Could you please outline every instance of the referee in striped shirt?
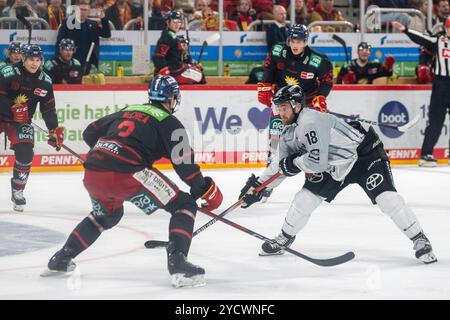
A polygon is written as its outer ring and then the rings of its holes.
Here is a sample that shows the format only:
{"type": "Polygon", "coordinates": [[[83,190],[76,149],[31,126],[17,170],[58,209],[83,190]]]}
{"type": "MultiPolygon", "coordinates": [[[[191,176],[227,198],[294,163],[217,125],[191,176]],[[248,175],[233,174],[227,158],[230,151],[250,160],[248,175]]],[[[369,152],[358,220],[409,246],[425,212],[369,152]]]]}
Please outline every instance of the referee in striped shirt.
{"type": "Polygon", "coordinates": [[[424,47],[433,53],[433,70],[434,76],[432,84],[432,91],[429,112],[429,125],[426,127],[419,166],[435,167],[437,162],[433,155],[433,150],[441,133],[447,111],[450,113],[450,16],[444,21],[445,33],[441,33],[433,36],[429,36],[421,33],[414,30],[410,30],[400,23],[395,21],[392,24],[393,27],[404,33],[414,42],[424,47]]]}

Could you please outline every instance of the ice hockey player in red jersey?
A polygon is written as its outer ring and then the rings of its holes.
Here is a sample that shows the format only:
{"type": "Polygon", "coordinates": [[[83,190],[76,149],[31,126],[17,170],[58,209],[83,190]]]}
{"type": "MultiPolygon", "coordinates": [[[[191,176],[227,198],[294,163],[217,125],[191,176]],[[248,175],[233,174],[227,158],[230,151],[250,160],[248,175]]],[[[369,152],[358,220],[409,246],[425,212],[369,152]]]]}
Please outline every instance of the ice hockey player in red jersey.
{"type": "Polygon", "coordinates": [[[379,61],[369,59],[373,48],[366,42],[361,42],[358,46],[358,58],[352,60],[341,68],[337,78],[336,83],[341,84],[372,84],[374,79],[381,77],[391,77],[393,74],[393,70],[395,59],[392,55],[388,55],[383,63],[377,62],[379,61]]]}
{"type": "Polygon", "coordinates": [[[5,66],[0,71],[0,132],[5,132],[10,142],[10,147],[14,152],[15,158],[13,176],[11,180],[12,199],[14,211],[23,212],[26,200],[23,194],[29,175],[34,154],[34,130],[31,121],[38,104],[44,120],[51,137],[48,142],[58,150],[61,148],[64,138],[64,128],[58,125],[51,79],[41,68],[43,61],[43,52],[38,45],[33,44],[22,47],[23,61],[15,64],[5,66]]]}
{"type": "Polygon", "coordinates": [[[167,28],[163,30],[161,36],[158,40],[154,53],[153,60],[155,67],[155,74],[167,75],[173,76],[179,84],[202,84],[206,83],[203,73],[201,65],[184,62],[183,42],[177,37],[176,33],[180,30],[183,17],[181,13],[177,11],[171,11],[166,15],[167,24],[167,28]]]}
{"type": "Polygon", "coordinates": [[[167,250],[169,272],[172,276],[172,283],[175,287],[203,285],[205,269],[187,262],[197,208],[196,200],[200,198],[206,202],[202,206],[207,210],[212,210],[220,206],[223,198],[221,192],[214,181],[209,177],[203,177],[199,167],[194,161],[194,155],[185,129],[181,123],[173,114],[179,102],[180,96],[179,85],[173,77],[157,75],[149,84],[149,104],[130,105],[120,111],[102,118],[90,124],[83,133],[84,139],[91,149],[84,164],[85,169],[84,184],[91,198],[93,210],[72,232],[63,247],[49,260],[48,269],[43,275],[73,271],[76,265],[72,260],[94,243],[101,233],[117,225],[124,214],[123,203],[127,201],[133,203],[148,215],[159,209],[163,209],[171,214],[169,226],[169,243],[167,250]],[[170,159],[178,176],[190,187],[190,193],[183,192],[168,178],[152,166],[154,162],[163,157],[170,159]]]}

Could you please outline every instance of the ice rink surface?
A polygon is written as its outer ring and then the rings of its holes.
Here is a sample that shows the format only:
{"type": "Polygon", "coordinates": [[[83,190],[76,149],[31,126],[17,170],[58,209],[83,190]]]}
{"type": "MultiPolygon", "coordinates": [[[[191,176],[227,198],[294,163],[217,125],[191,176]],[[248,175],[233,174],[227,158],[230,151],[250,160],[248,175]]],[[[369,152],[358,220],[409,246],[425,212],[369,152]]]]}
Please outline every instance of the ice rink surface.
{"type": "MultiPolygon", "coordinates": [[[[450,299],[450,165],[427,169],[410,166],[392,169],[397,189],[417,215],[426,234],[431,241],[439,261],[431,265],[425,265],[415,259],[412,244],[397,228],[390,219],[379,211],[356,185],[346,188],[332,204],[324,204],[315,211],[307,226],[299,234],[292,248],[310,256],[320,258],[332,257],[348,251],[355,251],[355,259],[341,266],[327,268],[319,267],[290,254],[273,257],[258,257],[261,241],[219,222],[195,237],[190,251],[189,260],[205,268],[207,286],[190,289],[173,289],[166,265],[166,254],[164,249],[145,249],[143,243],[149,239],[167,240],[169,214],[161,210],[148,217],[130,204],[126,204],[124,217],[114,229],[104,232],[94,245],[75,259],[79,269],[70,277],[43,278],[39,276],[54,252],[60,248],[71,231],[90,211],[90,201],[82,183],[82,173],[32,173],[25,194],[28,202],[25,213],[13,213],[10,198],[10,174],[0,174],[0,290],[0,299],[263,299],[450,299]]],[[[303,174],[285,180],[276,190],[267,203],[254,205],[247,210],[237,209],[226,217],[268,237],[278,234],[290,202],[303,183],[303,174]]],[[[240,190],[251,172],[259,173],[260,169],[248,170],[204,170],[216,181],[224,194],[224,202],[217,214],[236,201],[240,190]]],[[[196,228],[209,221],[209,217],[198,212],[196,228]]],[[[188,189],[175,175],[173,171],[164,172],[184,189],[188,189]]]]}

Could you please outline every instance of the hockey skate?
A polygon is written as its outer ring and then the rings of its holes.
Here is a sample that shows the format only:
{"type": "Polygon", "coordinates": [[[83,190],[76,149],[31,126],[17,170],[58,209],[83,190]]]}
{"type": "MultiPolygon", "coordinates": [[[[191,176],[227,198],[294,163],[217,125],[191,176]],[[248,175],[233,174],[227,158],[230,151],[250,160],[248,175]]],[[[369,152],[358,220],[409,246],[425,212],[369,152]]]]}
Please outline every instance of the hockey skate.
{"type": "Polygon", "coordinates": [[[268,199],[271,195],[273,191],[273,189],[264,189],[262,192],[262,199],[261,201],[262,203],[266,203],[268,199]]]}
{"type": "Polygon", "coordinates": [[[11,196],[11,200],[13,203],[13,207],[14,211],[21,212],[23,212],[26,204],[26,200],[23,195],[23,190],[15,189],[14,190],[13,183],[13,179],[11,179],[11,190],[12,194],[11,196]]]}
{"type": "Polygon", "coordinates": [[[424,155],[420,157],[419,164],[420,167],[436,167],[437,165],[437,160],[431,155],[424,155]]]}
{"type": "Polygon", "coordinates": [[[67,249],[63,248],[54,254],[51,258],[48,263],[48,269],[41,273],[41,277],[46,277],[64,275],[71,275],[74,270],[75,270],[76,266],[68,252],[67,249]]]}
{"type": "Polygon", "coordinates": [[[416,258],[422,261],[423,263],[428,264],[432,263],[437,262],[437,259],[432,250],[432,247],[430,242],[427,238],[423,233],[421,233],[412,239],[414,246],[415,254],[416,258]]]}
{"type": "Polygon", "coordinates": [[[290,245],[294,242],[295,238],[295,236],[291,237],[286,234],[282,231],[281,232],[277,237],[276,237],[269,242],[269,241],[264,242],[261,247],[262,251],[258,255],[262,256],[281,255],[285,253],[285,251],[282,247],[290,247],[290,245]]]}
{"type": "Polygon", "coordinates": [[[181,252],[175,250],[174,242],[169,242],[167,247],[168,263],[168,267],[169,273],[172,277],[171,285],[177,288],[184,287],[197,287],[204,286],[206,283],[204,278],[205,270],[202,268],[191,263],[186,260],[186,256],[181,252]]]}

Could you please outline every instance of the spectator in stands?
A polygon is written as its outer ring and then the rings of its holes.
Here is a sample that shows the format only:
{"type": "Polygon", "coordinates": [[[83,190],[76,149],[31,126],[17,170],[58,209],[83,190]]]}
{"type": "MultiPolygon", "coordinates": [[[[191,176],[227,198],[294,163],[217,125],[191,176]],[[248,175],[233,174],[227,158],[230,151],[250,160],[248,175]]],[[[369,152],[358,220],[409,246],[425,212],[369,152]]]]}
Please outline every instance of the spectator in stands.
{"type": "MultiPolygon", "coordinates": [[[[307,3],[303,0],[295,0],[295,24],[297,24],[308,25],[311,21],[311,19],[307,3]]],[[[287,11],[288,15],[290,14],[291,10],[290,3],[287,11]]]]}
{"type": "MultiPolygon", "coordinates": [[[[49,24],[51,29],[56,30],[57,30],[62,21],[64,20],[65,16],[65,8],[62,4],[62,0],[50,0],[47,8],[42,18],[44,18],[49,24]]],[[[46,0],[42,1],[46,4],[46,0]]]]}
{"type": "Polygon", "coordinates": [[[138,17],[142,17],[143,9],[140,2],[136,2],[132,0],[116,0],[114,5],[105,10],[105,15],[113,24],[116,30],[122,30],[126,23],[132,19],[136,19],[138,17]]]}
{"type": "Polygon", "coordinates": [[[189,20],[199,20],[204,21],[207,17],[212,16],[218,17],[218,12],[214,11],[209,5],[209,1],[207,0],[195,0],[194,3],[194,11],[191,19],[189,20]]]}
{"type": "Polygon", "coordinates": [[[155,9],[159,9],[162,14],[164,15],[170,11],[174,9],[174,0],[154,0],[153,5],[153,6],[155,9]]]}
{"type": "Polygon", "coordinates": [[[2,16],[7,17],[16,17],[16,12],[21,14],[22,16],[27,17],[31,17],[38,18],[37,14],[34,10],[31,5],[29,5],[27,1],[23,0],[13,0],[7,2],[8,6],[4,8],[2,12],[2,16]]]}
{"type": "MultiPolygon", "coordinates": [[[[319,0],[314,9],[311,15],[311,21],[344,21],[346,20],[342,13],[334,7],[334,0],[319,0]]],[[[325,26],[327,27],[322,27],[322,31],[327,32],[341,31],[341,27],[325,26]]]]}
{"type": "MultiPolygon", "coordinates": [[[[392,22],[390,21],[396,21],[401,22],[404,26],[409,26],[411,22],[411,16],[405,13],[391,12],[382,13],[380,18],[382,26],[392,22]]],[[[372,4],[377,6],[381,8],[394,8],[392,9],[408,8],[407,0],[372,0],[372,4]]]]}
{"type": "Polygon", "coordinates": [[[95,1],[91,1],[91,8],[95,10],[90,11],[92,12],[99,11],[104,11],[115,3],[115,0],[93,0],[95,1]]]}
{"type": "MultiPolygon", "coordinates": [[[[266,20],[274,20],[273,13],[273,4],[281,4],[277,0],[271,1],[273,0],[252,0],[252,6],[255,10],[258,18],[266,20]]],[[[236,9],[238,5],[238,0],[224,0],[223,3],[224,10],[224,14],[226,18],[231,18],[232,14],[236,9]]],[[[216,7],[210,5],[214,8],[216,7]]],[[[215,0],[210,0],[213,1],[215,0]]],[[[288,6],[283,6],[286,7],[288,6]]]]}
{"type": "Polygon", "coordinates": [[[256,13],[255,9],[253,9],[251,0],[239,0],[238,5],[236,9],[231,16],[230,19],[236,21],[238,25],[239,30],[242,31],[247,31],[248,29],[248,25],[257,20],[256,13]]]}
{"type": "Polygon", "coordinates": [[[436,4],[435,5],[436,14],[433,16],[432,21],[433,26],[439,23],[444,23],[446,18],[450,13],[450,9],[449,0],[438,0],[436,4]]]}
{"type": "Polygon", "coordinates": [[[62,39],[67,38],[74,40],[77,49],[74,56],[81,64],[87,66],[84,71],[84,75],[89,74],[91,64],[98,68],[99,46],[99,37],[108,38],[112,37],[109,25],[109,21],[102,10],[99,14],[99,18],[101,19],[101,26],[95,21],[87,19],[89,14],[90,6],[88,0],[79,0],[78,5],[80,10],[79,27],[75,27],[72,20],[70,24],[67,20],[72,17],[65,18],[58,31],[55,53],[59,51],[59,44],[62,39]],[[92,43],[94,43],[94,48],[88,64],[86,62],[88,53],[92,43]]]}
{"type": "Polygon", "coordinates": [[[266,32],[266,37],[267,45],[270,52],[272,46],[278,43],[285,43],[287,39],[287,32],[288,28],[286,24],[286,19],[287,15],[286,11],[284,7],[279,5],[273,5],[273,14],[275,21],[273,24],[271,24],[266,32]]]}
{"type": "MultiPolygon", "coordinates": [[[[160,9],[155,7],[154,4],[153,6],[154,2],[153,0],[149,0],[148,3],[149,9],[148,7],[149,16],[148,29],[151,30],[162,30],[166,27],[166,23],[162,13],[160,9]]],[[[141,22],[141,29],[143,29],[143,25],[141,22]]],[[[141,0],[142,6],[143,4],[143,0],[141,0]]]]}
{"type": "MultiPolygon", "coordinates": [[[[423,21],[419,16],[415,15],[414,15],[411,20],[409,27],[411,29],[413,29],[422,33],[426,32],[426,21],[423,21]]],[[[409,0],[409,4],[410,4],[412,8],[419,10],[425,17],[427,16],[428,6],[428,0],[409,0]]]]}
{"type": "Polygon", "coordinates": [[[181,10],[185,13],[192,13],[194,10],[194,8],[190,0],[174,0],[174,9],[181,10]]]}
{"type": "Polygon", "coordinates": [[[202,10],[207,7],[209,6],[208,1],[206,0],[195,0],[194,3],[194,14],[196,13],[201,15],[202,10]]]}
{"type": "Polygon", "coordinates": [[[371,46],[366,42],[361,42],[358,46],[358,58],[354,59],[348,64],[344,65],[339,72],[336,83],[341,84],[372,84],[374,79],[381,77],[389,77],[393,75],[393,68],[395,61],[394,56],[387,56],[385,61],[383,63],[373,60],[369,60],[371,53],[371,46]]]}
{"type": "Polygon", "coordinates": [[[34,11],[35,11],[39,18],[41,18],[47,21],[48,23],[48,7],[50,3],[46,0],[34,0],[30,3],[34,11]]]}

